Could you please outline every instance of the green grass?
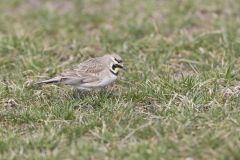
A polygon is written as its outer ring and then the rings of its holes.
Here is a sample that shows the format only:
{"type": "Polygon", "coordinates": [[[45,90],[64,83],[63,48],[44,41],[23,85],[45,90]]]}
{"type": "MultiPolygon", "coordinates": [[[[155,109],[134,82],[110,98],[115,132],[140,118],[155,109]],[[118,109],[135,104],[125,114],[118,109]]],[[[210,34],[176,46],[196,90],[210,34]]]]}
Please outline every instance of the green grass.
{"type": "Polygon", "coordinates": [[[0,5],[0,154],[0,159],[108,159],[170,159],[240,159],[240,116],[238,83],[240,79],[240,18],[239,14],[240,6],[240,0],[147,0],[67,0],[46,0],[42,1],[26,0],[1,0],[0,5]],[[116,52],[123,57],[128,70],[120,75],[110,90],[83,94],[76,96],[74,91],[66,86],[57,86],[53,85],[37,86],[32,84],[36,81],[53,76],[65,69],[86,59],[112,52],[116,52]]]}

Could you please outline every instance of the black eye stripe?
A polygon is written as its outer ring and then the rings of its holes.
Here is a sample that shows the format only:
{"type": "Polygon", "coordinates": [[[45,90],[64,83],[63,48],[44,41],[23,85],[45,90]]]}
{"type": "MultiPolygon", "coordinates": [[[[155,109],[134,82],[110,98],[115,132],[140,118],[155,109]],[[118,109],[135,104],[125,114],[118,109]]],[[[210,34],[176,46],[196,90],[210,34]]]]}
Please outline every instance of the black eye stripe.
{"type": "Polygon", "coordinates": [[[123,60],[119,60],[115,58],[113,59],[119,63],[123,62],[121,61],[123,60]]]}

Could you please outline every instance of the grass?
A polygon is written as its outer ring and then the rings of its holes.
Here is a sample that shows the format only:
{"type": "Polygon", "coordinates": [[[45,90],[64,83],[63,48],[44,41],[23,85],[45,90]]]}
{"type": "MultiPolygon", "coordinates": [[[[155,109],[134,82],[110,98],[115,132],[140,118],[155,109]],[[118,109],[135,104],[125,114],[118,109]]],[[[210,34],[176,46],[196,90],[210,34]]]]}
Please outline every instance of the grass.
{"type": "Polygon", "coordinates": [[[240,37],[240,19],[239,15],[240,5],[239,0],[183,0],[179,1],[147,0],[90,0],[47,0],[41,1],[1,0],[0,5],[0,154],[0,159],[131,159],[240,159],[240,137],[239,99],[240,37]],[[38,86],[32,84],[36,81],[53,76],[65,69],[86,59],[114,52],[122,56],[128,69],[127,72],[121,73],[111,90],[90,93],[76,96],[73,90],[65,86],[56,86],[52,85],[38,86]]]}

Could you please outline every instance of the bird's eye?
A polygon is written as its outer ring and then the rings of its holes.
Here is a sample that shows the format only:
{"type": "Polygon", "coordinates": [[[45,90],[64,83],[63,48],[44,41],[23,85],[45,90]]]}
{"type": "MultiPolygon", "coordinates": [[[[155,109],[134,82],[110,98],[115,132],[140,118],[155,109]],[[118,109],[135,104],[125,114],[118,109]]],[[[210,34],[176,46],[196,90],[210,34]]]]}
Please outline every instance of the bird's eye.
{"type": "Polygon", "coordinates": [[[119,60],[115,58],[113,59],[119,63],[123,62],[121,61],[123,60],[119,60]]]}

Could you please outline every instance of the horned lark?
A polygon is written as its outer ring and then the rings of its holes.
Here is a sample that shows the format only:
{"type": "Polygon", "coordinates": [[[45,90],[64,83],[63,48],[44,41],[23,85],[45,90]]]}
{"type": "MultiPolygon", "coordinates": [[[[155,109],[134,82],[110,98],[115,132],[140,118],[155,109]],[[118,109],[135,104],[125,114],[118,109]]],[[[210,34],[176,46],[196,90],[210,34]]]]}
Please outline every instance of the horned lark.
{"type": "Polygon", "coordinates": [[[61,83],[67,85],[73,86],[75,88],[82,90],[91,90],[91,89],[104,87],[112,83],[117,79],[117,74],[118,76],[119,69],[124,69],[122,61],[122,59],[119,55],[115,54],[108,54],[101,57],[92,58],[81,63],[72,69],[71,70],[67,70],[64,72],[55,77],[48,80],[37,82],[37,84],[46,83],[44,84],[55,83],[61,83]]]}

